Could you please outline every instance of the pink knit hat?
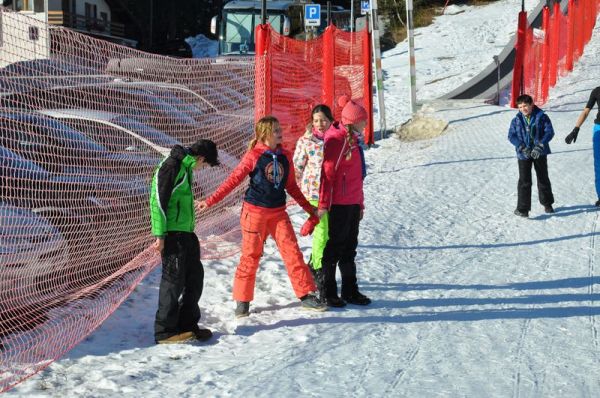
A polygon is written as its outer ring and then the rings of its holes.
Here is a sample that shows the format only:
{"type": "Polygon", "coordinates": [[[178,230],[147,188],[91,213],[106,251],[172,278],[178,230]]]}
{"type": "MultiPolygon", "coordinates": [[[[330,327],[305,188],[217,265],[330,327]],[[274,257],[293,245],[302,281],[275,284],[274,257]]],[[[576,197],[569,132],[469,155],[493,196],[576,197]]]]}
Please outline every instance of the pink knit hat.
{"type": "Polygon", "coordinates": [[[350,124],[354,124],[363,120],[367,120],[367,113],[365,109],[360,105],[350,99],[346,94],[338,98],[338,105],[343,108],[342,113],[341,120],[344,125],[350,124]]]}

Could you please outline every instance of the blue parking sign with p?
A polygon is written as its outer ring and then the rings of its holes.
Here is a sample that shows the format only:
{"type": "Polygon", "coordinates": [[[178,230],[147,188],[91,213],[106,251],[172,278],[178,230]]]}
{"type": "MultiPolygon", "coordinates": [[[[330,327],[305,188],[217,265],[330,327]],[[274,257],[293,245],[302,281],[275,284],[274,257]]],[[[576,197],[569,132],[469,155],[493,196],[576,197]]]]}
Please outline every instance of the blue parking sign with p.
{"type": "Polygon", "coordinates": [[[321,22],[321,4],[305,4],[305,26],[320,26],[321,22]]]}
{"type": "Polygon", "coordinates": [[[368,0],[361,0],[361,14],[367,14],[370,10],[370,1],[368,0]]]}

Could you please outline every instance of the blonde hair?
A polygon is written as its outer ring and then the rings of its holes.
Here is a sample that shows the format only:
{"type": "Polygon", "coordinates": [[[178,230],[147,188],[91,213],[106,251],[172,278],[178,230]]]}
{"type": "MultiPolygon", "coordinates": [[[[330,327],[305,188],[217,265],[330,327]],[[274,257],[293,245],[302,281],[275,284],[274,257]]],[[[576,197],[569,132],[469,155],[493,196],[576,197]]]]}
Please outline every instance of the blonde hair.
{"type": "Polygon", "coordinates": [[[275,128],[276,125],[280,125],[278,119],[273,116],[270,115],[262,117],[256,124],[255,127],[255,137],[249,142],[248,146],[248,150],[253,149],[258,142],[263,141],[274,134],[275,128]]]}

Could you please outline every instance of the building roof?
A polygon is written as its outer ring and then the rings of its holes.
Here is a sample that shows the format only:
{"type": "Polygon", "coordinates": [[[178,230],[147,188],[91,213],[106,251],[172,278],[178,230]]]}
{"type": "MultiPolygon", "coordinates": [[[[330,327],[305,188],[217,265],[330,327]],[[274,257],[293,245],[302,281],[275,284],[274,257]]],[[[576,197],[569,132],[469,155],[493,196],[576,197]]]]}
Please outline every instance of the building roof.
{"type": "MultiPolygon", "coordinates": [[[[256,9],[260,10],[262,5],[262,1],[240,0],[234,0],[225,4],[223,8],[224,10],[237,9],[256,9]]],[[[267,10],[286,10],[292,5],[299,5],[310,4],[312,1],[292,0],[277,0],[273,1],[266,1],[267,10]]]]}

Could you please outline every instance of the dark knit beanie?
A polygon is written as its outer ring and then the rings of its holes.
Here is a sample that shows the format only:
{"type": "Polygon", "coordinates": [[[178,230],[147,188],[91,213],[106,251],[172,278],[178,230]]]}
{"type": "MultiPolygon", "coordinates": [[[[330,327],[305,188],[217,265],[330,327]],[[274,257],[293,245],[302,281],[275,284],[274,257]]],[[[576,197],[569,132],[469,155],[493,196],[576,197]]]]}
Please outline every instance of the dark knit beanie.
{"type": "Polygon", "coordinates": [[[218,153],[216,145],[213,141],[206,139],[201,139],[196,142],[190,146],[189,151],[191,156],[203,156],[205,162],[212,166],[218,166],[220,163],[218,159],[218,153]]]}

